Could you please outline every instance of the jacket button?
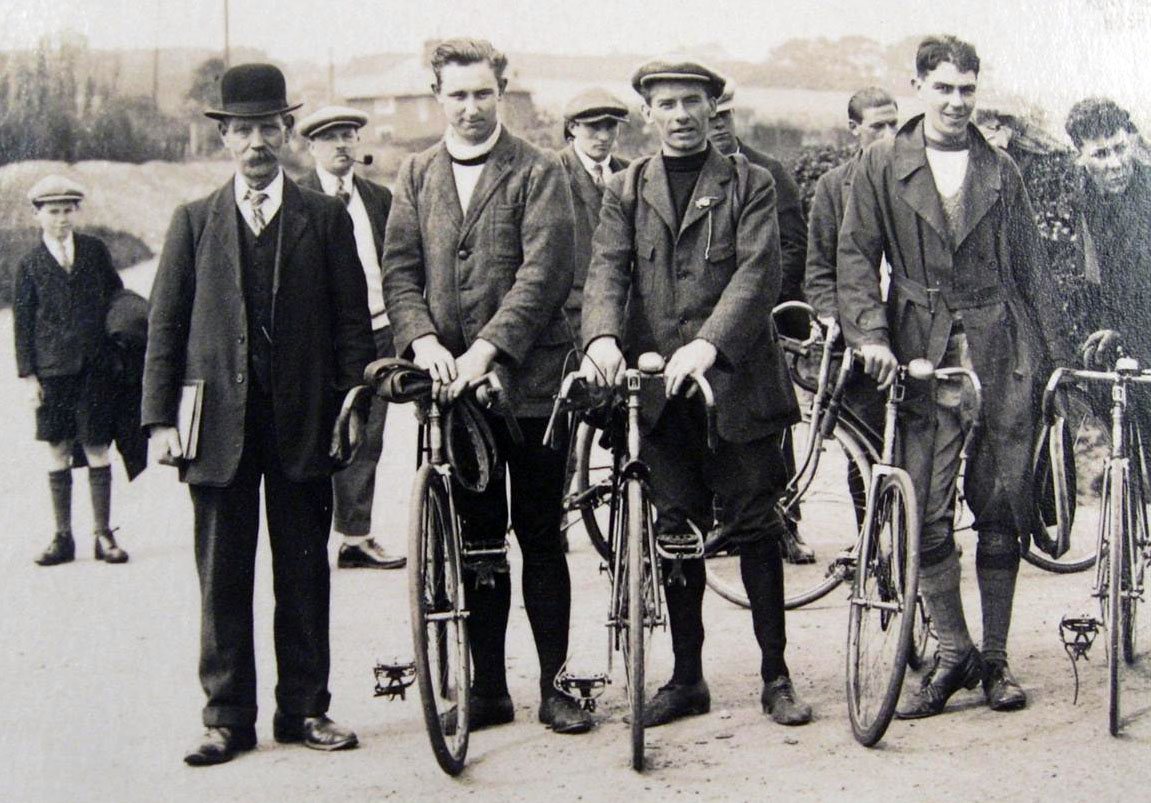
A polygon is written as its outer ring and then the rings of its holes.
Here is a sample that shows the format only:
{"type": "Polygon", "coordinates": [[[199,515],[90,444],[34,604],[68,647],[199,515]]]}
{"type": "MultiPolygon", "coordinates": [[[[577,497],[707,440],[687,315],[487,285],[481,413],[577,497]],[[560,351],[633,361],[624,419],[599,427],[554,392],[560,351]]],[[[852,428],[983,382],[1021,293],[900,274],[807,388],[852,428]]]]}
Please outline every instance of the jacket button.
{"type": "Polygon", "coordinates": [[[237,373],[235,376],[235,380],[238,384],[242,384],[244,380],[244,374],[242,373],[237,373]]]}
{"type": "Polygon", "coordinates": [[[462,260],[466,260],[470,256],[470,252],[465,249],[460,249],[457,254],[458,258],[462,260]]]}
{"type": "Polygon", "coordinates": [[[242,334],[240,334],[237,338],[237,342],[243,344],[246,340],[246,335],[242,334]]]}

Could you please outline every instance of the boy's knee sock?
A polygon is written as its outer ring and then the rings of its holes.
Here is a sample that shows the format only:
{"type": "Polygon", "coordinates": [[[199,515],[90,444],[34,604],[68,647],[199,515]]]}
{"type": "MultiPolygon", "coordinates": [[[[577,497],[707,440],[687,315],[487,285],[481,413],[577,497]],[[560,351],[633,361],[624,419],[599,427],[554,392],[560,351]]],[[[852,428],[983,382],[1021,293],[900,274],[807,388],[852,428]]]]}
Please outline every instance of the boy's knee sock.
{"type": "Polygon", "coordinates": [[[71,522],[72,480],[71,469],[67,468],[48,472],[51,497],[56,525],[56,532],[71,532],[71,522]]]}
{"type": "Polygon", "coordinates": [[[764,682],[768,684],[778,677],[789,675],[784,657],[786,641],[782,558],[778,538],[764,538],[740,545],[740,561],[741,575],[750,603],[754,633],[761,650],[761,675],[764,682]]]}
{"type": "Polygon", "coordinates": [[[919,591],[923,598],[939,641],[940,662],[939,667],[941,671],[956,666],[973,646],[965,618],[960,590],[960,566],[958,557],[953,551],[946,559],[934,564],[920,568],[919,591]]]}
{"type": "Polygon", "coordinates": [[[93,512],[94,528],[97,533],[110,530],[111,489],[112,479],[111,466],[89,467],[89,477],[90,493],[93,512]]]}
{"type": "Polygon", "coordinates": [[[994,534],[990,540],[981,532],[976,555],[976,568],[982,608],[983,638],[982,649],[984,657],[989,660],[1007,661],[1007,640],[1011,619],[1014,593],[1020,558],[1018,540],[1015,536],[1001,536],[994,534]]]}
{"type": "Polygon", "coordinates": [[[673,683],[692,684],[702,681],[702,649],[704,638],[704,629],[702,617],[702,602],[706,584],[706,573],[703,559],[684,559],[680,564],[685,582],[681,584],[677,578],[673,580],[671,561],[664,561],[663,567],[665,598],[669,616],[674,658],[673,683]]]}

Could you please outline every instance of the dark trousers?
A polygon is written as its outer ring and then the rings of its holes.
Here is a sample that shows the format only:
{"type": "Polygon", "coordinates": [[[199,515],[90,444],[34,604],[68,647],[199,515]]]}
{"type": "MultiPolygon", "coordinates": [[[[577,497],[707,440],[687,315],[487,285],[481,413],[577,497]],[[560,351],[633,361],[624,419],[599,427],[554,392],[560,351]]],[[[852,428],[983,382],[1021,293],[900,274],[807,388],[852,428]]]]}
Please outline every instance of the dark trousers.
{"type": "MultiPolygon", "coordinates": [[[[788,472],[778,433],[745,444],[720,440],[717,452],[709,451],[706,441],[706,423],[699,401],[670,399],[654,428],[642,439],[641,456],[650,469],[653,500],[657,510],[657,531],[665,533],[690,533],[692,524],[705,534],[711,526],[713,497],[718,495],[731,542],[740,546],[741,575],[751,604],[754,631],[761,650],[761,675],[766,683],[789,673],[784,658],[786,644],[783,575],[779,541],[783,525],[774,506],[785,486],[788,472]]],[[[674,683],[692,683],[702,678],[702,649],[704,638],[702,602],[706,581],[703,559],[682,561],[683,583],[674,577],[668,564],[663,569],[675,660],[674,683]]]]}
{"type": "Polygon", "coordinates": [[[331,484],[328,478],[296,483],[284,475],[277,452],[270,400],[253,387],[250,392],[243,454],[235,477],[229,487],[189,486],[195,514],[195,549],[201,592],[201,649],[199,674],[207,699],[202,721],[208,726],[247,726],[257,721],[256,674],[253,641],[253,587],[259,520],[259,493],[262,478],[273,566],[275,600],[274,633],[278,673],[276,696],[278,709],[289,715],[318,715],[327,711],[330,698],[327,686],[329,667],[329,570],[326,547],[331,520],[331,484]]]}
{"type": "MultiPolygon", "coordinates": [[[[525,418],[518,419],[524,442],[515,444],[505,423],[497,417],[488,416],[498,448],[506,461],[510,483],[510,519],[522,556],[522,592],[539,659],[541,695],[554,695],[553,681],[567,657],[571,597],[570,578],[561,538],[562,498],[566,456],[563,451],[552,450],[541,443],[547,419],[525,418]]],[[[465,600],[471,614],[468,621],[475,688],[479,695],[490,697],[506,693],[505,636],[510,607],[510,581],[506,566],[491,574],[465,569],[465,600]]],[[[479,495],[455,485],[454,492],[465,543],[502,542],[507,530],[509,514],[508,493],[503,477],[498,477],[479,495]]]]}
{"type": "MultiPolygon", "coordinates": [[[[365,536],[370,534],[377,465],[382,453],[388,403],[378,396],[373,395],[370,410],[361,444],[351,464],[333,475],[334,509],[334,528],[340,534],[352,536],[365,536]]],[[[377,358],[394,357],[395,353],[390,325],[374,331],[377,358]]]]}

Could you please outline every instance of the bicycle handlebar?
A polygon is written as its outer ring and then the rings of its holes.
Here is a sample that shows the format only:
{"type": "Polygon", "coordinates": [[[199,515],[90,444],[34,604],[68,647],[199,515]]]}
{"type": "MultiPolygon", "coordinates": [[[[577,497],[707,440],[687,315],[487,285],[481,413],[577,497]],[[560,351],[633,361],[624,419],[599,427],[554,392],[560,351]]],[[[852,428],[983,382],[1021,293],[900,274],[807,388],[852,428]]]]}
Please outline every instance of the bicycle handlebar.
{"type": "Polygon", "coordinates": [[[1044,389],[1041,411],[1045,421],[1051,420],[1051,408],[1055,393],[1061,384],[1075,381],[1102,382],[1113,385],[1120,382],[1143,384],[1151,384],[1151,369],[1140,369],[1137,361],[1127,357],[1122,357],[1116,361],[1114,370],[1106,371],[1060,367],[1053,371],[1044,389]]]}

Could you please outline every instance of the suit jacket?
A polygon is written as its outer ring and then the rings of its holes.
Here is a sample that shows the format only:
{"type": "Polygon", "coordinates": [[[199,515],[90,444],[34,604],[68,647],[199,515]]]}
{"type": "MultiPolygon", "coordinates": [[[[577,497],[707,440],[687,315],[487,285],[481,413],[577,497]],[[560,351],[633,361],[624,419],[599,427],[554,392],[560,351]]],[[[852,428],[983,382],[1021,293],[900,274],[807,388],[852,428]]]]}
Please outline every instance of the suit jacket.
{"type": "MultiPolygon", "coordinates": [[[[994,477],[1000,493],[1013,507],[1020,526],[1030,518],[1030,448],[1035,436],[1037,394],[1050,372],[1053,354],[1067,360],[1070,356],[1059,335],[1067,329],[1052,280],[1040,262],[1041,247],[1032,208],[1017,167],[1007,154],[988,144],[973,124],[969,127],[970,155],[959,236],[953,243],[925,151],[922,116],[909,120],[891,141],[875,143],[864,152],[854,175],[838,243],[838,306],[845,337],[849,345],[888,343],[901,363],[923,356],[938,366],[958,315],[969,342],[972,361],[983,386],[983,430],[974,447],[968,475],[994,477]],[[891,267],[891,285],[886,306],[880,297],[879,264],[884,255],[891,267]]],[[[933,401],[927,395],[921,409],[929,420],[933,401]]]]}
{"type": "MultiPolygon", "coordinates": [[[[240,219],[234,197],[232,180],[208,197],[180,206],[173,215],[152,291],[142,404],[142,426],[174,424],[182,381],[200,379],[205,381],[199,454],[182,469],[182,479],[190,483],[224,487],[232,481],[244,446],[247,395],[250,383],[246,314],[240,266],[240,219]]],[[[296,481],[326,477],[333,467],[328,453],[333,424],[344,392],[362,381],[364,369],[375,353],[368,313],[364,276],[356,252],[350,217],[339,200],[301,188],[285,177],[277,263],[273,280],[272,341],[272,400],[281,462],[288,477],[296,481]]]]}
{"type": "MultiPolygon", "coordinates": [[[[582,334],[585,345],[600,336],[616,337],[631,365],[643,352],[655,351],[667,358],[680,347],[699,337],[715,345],[720,356],[707,376],[717,396],[719,435],[732,442],[748,442],[779,431],[798,419],[798,407],[768,312],[778,297],[781,278],[775,184],[769,172],[751,165],[742,154],[726,158],[713,148],[702,169],[680,226],[676,228],[667,173],[661,156],[647,157],[634,161],[624,173],[613,175],[605,192],[599,225],[595,233],[583,311],[582,334]]],[[[653,425],[663,406],[645,413],[645,424],[653,425]]]]}
{"type": "Polygon", "coordinates": [[[573,271],[573,211],[567,179],[556,155],[541,150],[504,130],[488,158],[466,213],[460,207],[450,158],[443,142],[403,161],[387,226],[383,271],[384,291],[398,355],[408,354],[412,340],[433,333],[457,357],[480,337],[490,342],[500,351],[499,363],[507,370],[511,412],[519,416],[545,416],[550,412],[552,395],[562,378],[564,359],[571,345],[562,307],[571,287],[573,271]]]}
{"type": "MultiPolygon", "coordinates": [[[[598,223],[604,189],[597,187],[574,149],[574,144],[569,143],[558,155],[567,175],[573,199],[574,223],[575,268],[572,288],[564,307],[573,330],[574,339],[578,340],[580,315],[583,302],[583,292],[591,256],[592,238],[598,223]]],[[[627,160],[612,156],[609,163],[613,175],[627,167],[627,160]]]]}
{"type": "MultiPolygon", "coordinates": [[[[392,200],[392,192],[385,186],[353,174],[353,182],[365,206],[371,225],[378,258],[382,259],[385,229],[392,200]]],[[[305,174],[298,182],[299,186],[321,193],[325,193],[318,175],[314,170],[305,174]]]]}
{"type": "Polygon", "coordinates": [[[79,373],[87,366],[104,365],[111,352],[105,331],[105,319],[112,296],[123,287],[104,242],[95,237],[73,233],[74,250],[72,271],[66,271],[55,259],[42,241],[20,261],[16,270],[13,305],[15,347],[18,376],[52,377],[79,373]]]}
{"type": "Polygon", "coordinates": [[[839,317],[836,289],[837,283],[836,264],[839,232],[847,199],[850,195],[852,179],[862,154],[858,151],[849,161],[823,174],[816,183],[810,213],[804,292],[807,299],[820,317],[839,317]]]}
{"type": "Polygon", "coordinates": [[[780,244],[782,277],[779,301],[804,300],[803,291],[807,246],[807,224],[804,218],[800,188],[790,172],[778,159],[756,150],[737,140],[740,152],[753,164],[769,171],[775,181],[780,244]]]}

